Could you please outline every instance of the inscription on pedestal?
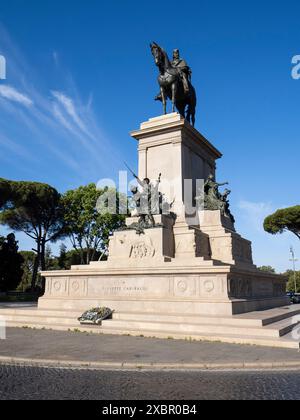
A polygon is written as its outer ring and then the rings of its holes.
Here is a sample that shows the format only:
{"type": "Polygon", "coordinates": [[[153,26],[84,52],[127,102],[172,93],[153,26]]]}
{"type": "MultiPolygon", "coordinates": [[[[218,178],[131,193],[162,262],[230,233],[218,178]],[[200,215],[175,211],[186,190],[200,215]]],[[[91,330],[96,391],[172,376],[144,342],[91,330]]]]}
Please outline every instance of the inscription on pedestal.
{"type": "Polygon", "coordinates": [[[131,287],[125,286],[105,287],[106,286],[102,287],[102,292],[105,294],[112,295],[110,294],[129,293],[133,293],[137,292],[143,293],[141,292],[145,292],[149,289],[146,287],[131,287]]]}

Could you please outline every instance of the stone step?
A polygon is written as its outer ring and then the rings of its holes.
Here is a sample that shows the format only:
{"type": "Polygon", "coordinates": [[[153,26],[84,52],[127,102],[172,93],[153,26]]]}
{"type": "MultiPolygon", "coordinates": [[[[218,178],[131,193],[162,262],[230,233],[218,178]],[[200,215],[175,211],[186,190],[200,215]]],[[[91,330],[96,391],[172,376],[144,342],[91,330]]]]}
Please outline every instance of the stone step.
{"type": "Polygon", "coordinates": [[[295,328],[299,327],[300,325],[300,320],[295,321],[294,319],[293,321],[293,317],[291,317],[275,323],[273,323],[270,325],[263,327],[261,331],[266,333],[267,331],[270,332],[275,332],[273,333],[279,336],[277,337],[282,337],[290,333],[295,328]]]}
{"type": "MultiPolygon", "coordinates": [[[[215,333],[229,333],[245,335],[260,335],[265,336],[280,337],[288,333],[297,325],[290,319],[278,322],[266,327],[250,327],[246,324],[237,326],[227,324],[215,323],[204,324],[200,322],[188,323],[184,321],[173,318],[173,322],[160,320],[160,321],[149,320],[150,316],[147,320],[134,320],[118,318],[119,314],[115,314],[113,320],[107,320],[103,322],[103,328],[125,328],[130,327],[131,329],[148,330],[148,329],[161,331],[170,330],[186,331],[196,333],[210,332],[215,333]]],[[[41,315],[38,310],[29,315],[15,314],[5,315],[6,322],[16,322],[25,324],[42,324],[47,326],[56,325],[63,325],[70,326],[77,325],[77,316],[71,316],[62,312],[55,314],[48,315],[49,311],[45,311],[46,315],[41,315]]]]}
{"type": "MultiPolygon", "coordinates": [[[[248,326],[265,326],[296,316],[300,314],[300,305],[293,305],[289,307],[273,309],[264,311],[250,313],[242,315],[228,316],[220,316],[184,314],[179,315],[170,313],[157,313],[135,312],[118,312],[114,313],[113,318],[117,320],[148,321],[171,322],[193,324],[214,324],[225,325],[248,326]]],[[[82,311],[45,309],[38,309],[37,307],[19,308],[0,308],[0,316],[12,316],[57,317],[72,318],[77,319],[82,313],[82,311]]]]}
{"type": "Polygon", "coordinates": [[[179,315],[167,313],[161,313],[123,312],[115,312],[113,315],[113,319],[117,320],[138,321],[157,321],[158,319],[162,322],[173,322],[189,324],[220,325],[227,325],[249,327],[261,327],[270,325],[291,318],[300,314],[300,308],[296,310],[287,312],[273,316],[271,314],[269,318],[267,314],[263,315],[257,312],[257,316],[252,318],[247,318],[239,315],[229,316],[214,316],[210,315],[206,316],[202,315],[193,315],[183,314],[179,315]]]}
{"type": "Polygon", "coordinates": [[[238,344],[256,345],[261,346],[281,348],[299,349],[300,345],[299,341],[293,339],[292,335],[288,335],[280,338],[272,337],[252,336],[242,337],[238,335],[230,334],[214,334],[210,333],[200,334],[195,334],[181,333],[177,331],[169,331],[161,332],[155,331],[137,330],[109,328],[101,329],[104,334],[119,335],[127,335],[144,337],[168,339],[180,339],[188,341],[208,341],[238,344]]]}
{"type": "Polygon", "coordinates": [[[296,309],[288,311],[279,311],[280,313],[276,315],[272,314],[263,314],[260,312],[254,313],[257,315],[247,318],[239,315],[233,316],[211,316],[184,314],[179,315],[167,313],[152,313],[130,312],[115,312],[113,315],[113,319],[117,320],[148,321],[172,322],[192,324],[225,325],[259,327],[266,326],[291,318],[300,314],[300,307],[296,309]]]}
{"type": "Polygon", "coordinates": [[[73,323],[65,324],[47,324],[43,322],[27,322],[19,321],[13,320],[15,321],[8,321],[5,325],[9,328],[24,328],[49,330],[60,331],[72,331],[86,333],[86,332],[90,333],[103,334],[100,326],[86,325],[82,325],[78,322],[76,323],[73,319],[73,323]]]}
{"type": "MultiPolygon", "coordinates": [[[[113,322],[113,328],[128,328],[142,330],[150,330],[160,331],[170,330],[197,333],[217,333],[249,335],[280,337],[290,332],[296,325],[292,317],[286,318],[281,321],[270,324],[263,328],[261,319],[255,319],[255,315],[251,313],[252,319],[246,318],[240,316],[230,317],[217,317],[213,316],[205,317],[197,317],[193,315],[188,315],[178,316],[171,314],[129,313],[114,313],[112,322],[108,320],[103,323],[103,329],[110,328],[113,322]]],[[[82,312],[51,310],[25,309],[21,310],[13,309],[0,310],[0,315],[4,316],[7,322],[20,322],[24,324],[62,325],[71,326],[78,325],[77,320],[82,312]]],[[[273,320],[282,317],[286,317],[287,314],[282,315],[278,315],[272,318],[273,320]]],[[[290,310],[290,314],[295,314],[299,309],[290,310]]],[[[266,318],[262,321],[266,322],[266,318]]]]}
{"type": "Polygon", "coordinates": [[[14,315],[6,315],[5,318],[6,322],[20,322],[24,324],[24,325],[31,324],[43,324],[48,326],[55,325],[72,325],[78,323],[79,326],[79,322],[77,321],[78,317],[74,317],[56,316],[58,317],[50,316],[44,316],[36,315],[32,316],[14,315]]]}
{"type": "Polygon", "coordinates": [[[134,321],[126,319],[120,320],[113,319],[104,321],[102,325],[103,329],[109,328],[138,330],[166,331],[177,331],[181,333],[192,333],[197,334],[201,333],[226,334],[230,334],[239,335],[243,337],[248,335],[267,337],[280,337],[290,332],[296,325],[292,323],[292,319],[289,319],[275,323],[270,326],[262,328],[263,327],[250,327],[247,325],[234,326],[236,325],[217,324],[187,323],[155,321],[134,321]]]}
{"type": "Polygon", "coordinates": [[[300,304],[296,305],[293,305],[271,309],[267,310],[248,313],[233,316],[233,318],[243,320],[247,320],[260,319],[263,326],[266,326],[279,321],[292,317],[296,316],[300,314],[300,304]]]}
{"type": "Polygon", "coordinates": [[[65,331],[90,332],[101,334],[111,334],[166,338],[193,340],[219,341],[231,343],[248,344],[276,347],[299,348],[300,337],[293,338],[291,331],[299,322],[300,304],[287,307],[279,308],[229,317],[209,316],[199,316],[188,314],[152,313],[130,312],[122,312],[114,313],[113,320],[105,320],[102,326],[82,325],[76,320],[83,311],[65,310],[37,309],[36,307],[8,308],[0,309],[0,315],[6,319],[8,327],[26,327],[40,329],[49,329],[65,331]]]}
{"type": "MultiPolygon", "coordinates": [[[[29,314],[20,314],[22,313],[14,314],[5,314],[4,317],[6,320],[6,322],[16,321],[25,324],[35,324],[56,325],[72,325],[77,322],[78,316],[71,316],[62,312],[59,314],[48,314],[48,311],[45,315],[38,312],[40,311],[36,311],[29,314]]],[[[170,324],[174,327],[175,326],[180,325],[181,329],[190,328],[194,327],[196,331],[201,327],[201,323],[196,321],[193,323],[187,323],[188,319],[177,320],[174,316],[171,323],[167,316],[168,321],[161,320],[159,316],[160,321],[150,320],[146,317],[140,317],[143,318],[138,320],[133,321],[135,328],[148,328],[147,325],[154,323],[159,330],[160,325],[162,329],[168,328],[170,324]],[[168,326],[164,327],[165,322],[168,326]],[[146,322],[146,325],[143,323],[146,322]]],[[[120,320],[125,327],[131,319],[124,318],[126,319],[121,318],[120,320]]],[[[216,320],[214,320],[214,324],[211,323],[207,324],[213,327],[216,326],[216,320]]],[[[114,325],[118,326],[117,322],[116,322],[114,319],[114,325]]],[[[157,320],[157,315],[155,319],[157,320]]]]}
{"type": "Polygon", "coordinates": [[[127,312],[116,312],[113,316],[114,319],[122,320],[127,319],[127,320],[146,321],[154,321],[171,322],[190,323],[213,324],[227,325],[260,326],[265,326],[296,316],[300,314],[300,305],[298,305],[294,310],[288,309],[278,309],[276,315],[271,312],[268,314],[269,311],[260,312],[256,312],[252,314],[247,314],[248,317],[242,315],[228,316],[219,316],[183,314],[179,315],[167,313],[163,313],[127,312]]]}
{"type": "Polygon", "coordinates": [[[220,325],[228,325],[262,327],[262,319],[242,319],[234,317],[218,316],[191,315],[185,314],[179,315],[167,313],[152,313],[130,312],[116,312],[112,315],[114,320],[136,321],[143,322],[165,322],[189,324],[220,325]]]}
{"type": "Polygon", "coordinates": [[[34,308],[22,309],[6,308],[8,309],[0,309],[0,316],[17,316],[50,317],[61,317],[65,316],[68,318],[73,318],[77,319],[82,313],[82,311],[66,310],[50,310],[34,308]]]}
{"type": "MultiPolygon", "coordinates": [[[[273,309],[264,311],[250,313],[242,315],[228,316],[197,315],[189,314],[158,313],[136,312],[116,312],[114,315],[114,319],[124,320],[151,321],[190,323],[215,324],[259,326],[265,326],[300,314],[300,305],[293,305],[289,307],[273,309]]],[[[37,307],[19,308],[18,307],[10,308],[0,308],[0,316],[16,315],[29,316],[48,316],[73,318],[77,318],[82,314],[82,310],[76,311],[72,310],[38,309],[37,307]]]]}

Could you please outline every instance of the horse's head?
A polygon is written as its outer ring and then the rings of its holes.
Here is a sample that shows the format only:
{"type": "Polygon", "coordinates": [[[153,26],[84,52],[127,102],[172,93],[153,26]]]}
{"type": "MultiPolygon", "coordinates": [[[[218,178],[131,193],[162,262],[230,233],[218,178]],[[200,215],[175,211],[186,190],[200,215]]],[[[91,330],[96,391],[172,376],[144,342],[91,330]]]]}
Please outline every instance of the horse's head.
{"type": "Polygon", "coordinates": [[[163,51],[161,47],[157,44],[154,42],[150,44],[151,51],[153,56],[155,60],[156,65],[159,66],[162,64],[163,60],[163,51]]]}

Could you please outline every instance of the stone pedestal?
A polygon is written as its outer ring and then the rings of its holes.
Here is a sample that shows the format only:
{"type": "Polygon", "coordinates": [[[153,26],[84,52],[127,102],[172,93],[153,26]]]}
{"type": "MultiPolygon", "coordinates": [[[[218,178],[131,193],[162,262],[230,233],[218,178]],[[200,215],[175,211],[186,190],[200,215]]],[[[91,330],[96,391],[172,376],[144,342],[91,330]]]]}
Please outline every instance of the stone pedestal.
{"type": "Polygon", "coordinates": [[[176,259],[188,258],[193,259],[201,257],[205,259],[211,259],[210,245],[209,240],[209,236],[205,232],[201,231],[199,227],[192,227],[188,225],[185,221],[179,221],[175,223],[174,230],[175,252],[176,259]]]}
{"type": "MultiPolygon", "coordinates": [[[[138,235],[135,230],[126,230],[117,232],[111,237],[109,247],[109,262],[110,266],[121,267],[135,267],[143,263],[148,267],[162,264],[166,261],[175,257],[175,248],[173,230],[174,220],[171,216],[164,215],[160,216],[154,216],[157,227],[145,230],[143,234],[138,235]]],[[[127,219],[127,226],[138,222],[138,217],[135,217],[127,219]]]]}
{"type": "Polygon", "coordinates": [[[197,179],[200,187],[201,181],[205,179],[211,174],[215,174],[216,168],[216,160],[223,156],[215,147],[177,113],[169,114],[168,115],[150,119],[149,121],[141,124],[140,130],[132,132],[130,135],[138,141],[139,167],[139,175],[140,179],[149,178],[155,180],[161,172],[162,176],[162,181],[160,189],[170,203],[174,201],[173,210],[178,216],[186,215],[185,219],[188,225],[194,225],[198,224],[194,199],[197,194],[197,179]],[[190,195],[190,185],[192,186],[190,195]]]}
{"type": "Polygon", "coordinates": [[[252,256],[252,246],[251,242],[243,238],[235,232],[235,229],[230,219],[224,216],[222,216],[220,211],[199,211],[200,230],[209,236],[210,250],[211,259],[239,267],[244,266],[250,268],[255,268],[252,256]]]}
{"type": "MultiPolygon", "coordinates": [[[[161,314],[230,315],[282,306],[288,303],[285,293],[286,282],[284,278],[276,275],[263,273],[256,268],[252,260],[251,243],[243,238],[236,232],[230,219],[223,216],[220,211],[200,211],[195,206],[194,199],[197,189],[210,174],[215,174],[216,162],[222,155],[214,146],[177,114],[171,114],[149,120],[141,125],[140,129],[130,135],[138,140],[139,162],[139,175],[141,179],[147,177],[154,180],[162,173],[161,193],[171,202],[175,201],[172,210],[176,217],[169,215],[155,216],[156,228],[146,229],[144,233],[139,235],[133,230],[127,230],[114,233],[110,240],[108,262],[94,262],[87,266],[75,266],[69,271],[42,273],[46,278],[46,293],[39,301],[39,308],[48,309],[79,309],[83,311],[96,306],[107,306],[116,311],[132,313],[156,313],[158,321],[161,314]],[[187,193],[191,188],[191,198],[187,193]]],[[[138,218],[128,218],[127,225],[137,222],[138,218]]]]}

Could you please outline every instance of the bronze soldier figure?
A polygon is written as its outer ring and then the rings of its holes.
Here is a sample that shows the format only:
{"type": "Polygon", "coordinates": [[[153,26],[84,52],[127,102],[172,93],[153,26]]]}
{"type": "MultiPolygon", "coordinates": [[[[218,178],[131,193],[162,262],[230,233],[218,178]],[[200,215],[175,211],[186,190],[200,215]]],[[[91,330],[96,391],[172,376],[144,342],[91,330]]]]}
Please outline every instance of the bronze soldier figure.
{"type": "Polygon", "coordinates": [[[156,184],[152,184],[149,178],[145,178],[142,180],[132,171],[126,163],[125,164],[126,166],[132,174],[137,181],[141,188],[141,193],[136,186],[132,187],[131,191],[133,195],[133,200],[135,204],[135,210],[139,216],[138,229],[139,232],[142,232],[144,228],[154,227],[156,226],[155,222],[154,215],[162,214],[162,208],[161,210],[162,200],[162,196],[159,191],[159,186],[161,182],[161,175],[160,173],[156,184]]]}

